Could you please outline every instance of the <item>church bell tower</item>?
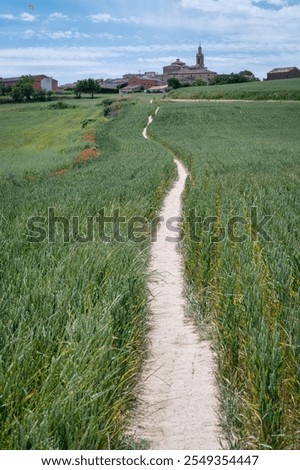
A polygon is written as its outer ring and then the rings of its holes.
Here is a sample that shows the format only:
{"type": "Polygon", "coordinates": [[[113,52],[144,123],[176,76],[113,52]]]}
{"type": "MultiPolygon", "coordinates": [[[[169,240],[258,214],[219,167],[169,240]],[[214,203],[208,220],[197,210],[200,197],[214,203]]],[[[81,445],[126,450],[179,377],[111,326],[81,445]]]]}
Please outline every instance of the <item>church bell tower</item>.
{"type": "Polygon", "coordinates": [[[204,55],[203,55],[201,43],[200,43],[198,48],[198,52],[196,56],[196,64],[201,67],[204,67],[204,55]]]}

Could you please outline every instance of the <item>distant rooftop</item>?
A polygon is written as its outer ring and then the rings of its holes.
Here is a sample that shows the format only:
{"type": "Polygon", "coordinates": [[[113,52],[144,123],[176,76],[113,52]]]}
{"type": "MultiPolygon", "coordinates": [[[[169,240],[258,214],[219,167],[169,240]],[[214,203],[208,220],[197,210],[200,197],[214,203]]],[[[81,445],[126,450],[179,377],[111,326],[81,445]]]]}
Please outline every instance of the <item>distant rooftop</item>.
{"type": "MultiPolygon", "coordinates": [[[[21,76],[17,76],[19,77],[14,77],[4,78],[1,80],[5,83],[6,82],[16,82],[20,80],[21,78],[21,76]]],[[[32,75],[33,80],[34,79],[47,78],[52,78],[42,74],[38,75],[32,75]]]]}
{"type": "Polygon", "coordinates": [[[20,79],[20,75],[19,77],[15,77],[5,78],[4,77],[3,82],[10,82],[19,81],[20,79]]]}
{"type": "Polygon", "coordinates": [[[293,66],[295,67],[288,67],[276,68],[272,69],[269,73],[287,72],[291,71],[295,69],[297,69],[297,67],[293,66]]]}

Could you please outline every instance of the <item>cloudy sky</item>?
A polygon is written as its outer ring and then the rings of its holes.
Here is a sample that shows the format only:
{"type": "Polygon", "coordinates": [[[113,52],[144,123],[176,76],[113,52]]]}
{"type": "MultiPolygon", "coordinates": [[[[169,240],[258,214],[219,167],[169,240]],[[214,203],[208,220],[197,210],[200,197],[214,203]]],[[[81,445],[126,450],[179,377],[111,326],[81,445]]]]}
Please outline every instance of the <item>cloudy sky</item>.
{"type": "Polygon", "coordinates": [[[149,71],[161,72],[163,66],[179,58],[190,64],[194,64],[198,43],[202,43],[206,66],[211,70],[221,73],[239,72],[244,69],[252,70],[259,78],[264,78],[268,70],[281,66],[300,66],[300,0],[152,0],[148,2],[144,0],[31,0],[16,0],[12,2],[1,0],[0,11],[0,77],[9,77],[24,74],[45,74],[58,79],[60,84],[71,82],[87,77],[100,78],[117,77],[129,72],[134,73],[149,71]]]}

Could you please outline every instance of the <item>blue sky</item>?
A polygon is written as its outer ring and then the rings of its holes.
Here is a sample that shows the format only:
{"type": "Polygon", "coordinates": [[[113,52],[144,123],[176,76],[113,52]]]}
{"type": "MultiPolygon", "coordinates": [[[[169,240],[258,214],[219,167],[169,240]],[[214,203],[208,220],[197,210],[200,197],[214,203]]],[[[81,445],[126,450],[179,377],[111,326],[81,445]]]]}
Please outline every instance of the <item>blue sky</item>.
{"type": "Polygon", "coordinates": [[[190,64],[194,64],[198,43],[202,43],[206,66],[211,70],[221,73],[239,72],[244,69],[252,70],[259,78],[264,78],[268,70],[282,66],[300,66],[300,0],[152,0],[148,2],[139,0],[16,0],[12,2],[1,0],[0,11],[0,77],[7,77],[25,74],[45,74],[57,79],[62,84],[89,77],[98,78],[118,77],[124,74],[151,71],[161,72],[163,67],[178,57],[190,64]],[[29,8],[32,3],[35,9],[29,8]]]}

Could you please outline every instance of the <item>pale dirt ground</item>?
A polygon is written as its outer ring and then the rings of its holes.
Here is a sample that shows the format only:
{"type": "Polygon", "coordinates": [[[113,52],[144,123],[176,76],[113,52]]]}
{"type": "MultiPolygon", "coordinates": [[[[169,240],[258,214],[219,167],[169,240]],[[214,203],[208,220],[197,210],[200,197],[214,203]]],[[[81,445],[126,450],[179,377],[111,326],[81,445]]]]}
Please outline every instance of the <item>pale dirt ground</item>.
{"type": "Polygon", "coordinates": [[[146,139],[148,139],[147,131],[148,127],[153,121],[153,117],[151,116],[149,116],[148,119],[148,123],[146,127],[144,128],[143,133],[143,137],[146,139]]]}
{"type": "MultiPolygon", "coordinates": [[[[173,239],[177,237],[176,233],[168,231],[165,223],[161,223],[158,230],[157,241],[152,244],[151,257],[149,268],[152,278],[149,287],[151,294],[151,310],[148,357],[143,370],[138,393],[138,401],[129,431],[130,435],[139,440],[144,439],[149,441],[151,449],[166,450],[207,450],[220,449],[217,409],[218,405],[216,386],[214,378],[214,359],[209,341],[201,341],[193,323],[186,316],[186,301],[184,295],[184,281],[181,255],[178,250],[178,242],[165,240],[169,237],[173,239]]],[[[184,190],[187,173],[181,162],[175,160],[178,170],[178,179],[167,196],[160,214],[164,221],[181,216],[181,197],[184,190]]],[[[142,134],[147,138],[147,127],[142,134]]],[[[148,126],[153,121],[151,116],[148,121],[148,126]]],[[[177,225],[173,222],[173,228],[177,225]]]]}

